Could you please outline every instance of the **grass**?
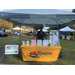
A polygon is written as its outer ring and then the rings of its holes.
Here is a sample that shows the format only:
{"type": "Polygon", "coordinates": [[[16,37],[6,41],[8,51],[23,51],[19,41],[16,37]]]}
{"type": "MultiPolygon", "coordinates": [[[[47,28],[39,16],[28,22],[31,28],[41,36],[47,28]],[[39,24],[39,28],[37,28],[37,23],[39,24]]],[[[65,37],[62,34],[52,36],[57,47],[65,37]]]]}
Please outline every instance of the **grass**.
{"type": "MultiPolygon", "coordinates": [[[[4,64],[12,64],[25,65],[75,65],[75,41],[74,43],[75,40],[60,40],[60,44],[62,48],[61,51],[63,55],[63,58],[59,58],[58,61],[59,62],[29,62],[31,61],[27,62],[22,61],[22,56],[20,52],[19,59],[19,61],[17,55],[15,56],[7,56],[7,57],[4,62],[4,64]]],[[[0,37],[0,44],[3,48],[4,51],[4,46],[7,44],[19,44],[20,45],[24,39],[26,41],[27,40],[31,41],[31,39],[36,39],[36,37],[32,36],[34,37],[27,36],[23,36],[22,35],[21,40],[20,42],[20,37],[18,36],[14,37],[16,36],[10,36],[6,37],[0,37]]],[[[20,51],[21,52],[21,48],[20,51]]]]}

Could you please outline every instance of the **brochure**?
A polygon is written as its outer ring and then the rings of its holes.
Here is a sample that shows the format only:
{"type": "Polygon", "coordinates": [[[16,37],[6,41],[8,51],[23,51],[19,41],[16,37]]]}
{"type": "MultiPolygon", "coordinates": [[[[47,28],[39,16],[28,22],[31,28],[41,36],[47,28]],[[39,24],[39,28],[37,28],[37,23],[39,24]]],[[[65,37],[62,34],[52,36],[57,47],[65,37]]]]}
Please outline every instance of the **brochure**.
{"type": "Polygon", "coordinates": [[[25,41],[22,41],[22,45],[25,46],[25,41]]]}
{"type": "Polygon", "coordinates": [[[31,46],[36,46],[36,40],[31,40],[31,46]]]}
{"type": "Polygon", "coordinates": [[[48,40],[43,40],[43,46],[48,46],[48,40]]]}
{"type": "Polygon", "coordinates": [[[29,46],[29,41],[25,42],[27,43],[27,46],[29,46]]]}
{"type": "Polygon", "coordinates": [[[42,40],[37,40],[37,46],[42,46],[42,40]]]}

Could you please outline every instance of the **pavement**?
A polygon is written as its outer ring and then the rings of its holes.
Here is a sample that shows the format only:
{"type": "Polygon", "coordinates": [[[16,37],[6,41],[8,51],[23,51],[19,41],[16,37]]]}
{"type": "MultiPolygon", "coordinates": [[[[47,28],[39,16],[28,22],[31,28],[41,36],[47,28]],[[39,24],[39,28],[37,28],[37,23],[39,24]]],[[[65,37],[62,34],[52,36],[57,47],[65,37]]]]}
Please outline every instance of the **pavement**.
{"type": "Polygon", "coordinates": [[[19,65],[17,64],[0,64],[1,65],[19,65]]]}
{"type": "Polygon", "coordinates": [[[4,62],[4,48],[1,48],[0,46],[0,64],[3,64],[4,62]]]}

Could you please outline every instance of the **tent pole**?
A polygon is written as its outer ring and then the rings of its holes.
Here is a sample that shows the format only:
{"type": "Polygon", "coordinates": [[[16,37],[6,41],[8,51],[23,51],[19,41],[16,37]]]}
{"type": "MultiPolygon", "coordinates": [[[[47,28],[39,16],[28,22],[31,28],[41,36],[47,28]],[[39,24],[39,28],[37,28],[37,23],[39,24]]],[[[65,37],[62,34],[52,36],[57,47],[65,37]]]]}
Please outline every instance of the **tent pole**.
{"type": "MultiPolygon", "coordinates": [[[[25,17],[24,19],[20,24],[20,32],[21,30],[21,24],[25,21],[25,17]]],[[[21,34],[20,36],[20,46],[21,46],[21,34]]],[[[18,59],[19,61],[19,57],[20,51],[19,49],[18,59]]],[[[19,48],[20,48],[20,47],[19,47],[19,48]]]]}
{"type": "MultiPolygon", "coordinates": [[[[21,32],[21,27],[22,23],[27,19],[23,18],[25,19],[20,23],[20,30],[21,32]]],[[[21,34],[20,36],[20,46],[21,44],[21,34]]]]}
{"type": "Polygon", "coordinates": [[[74,34],[75,32],[73,32],[73,41],[74,39],[74,34]]]}

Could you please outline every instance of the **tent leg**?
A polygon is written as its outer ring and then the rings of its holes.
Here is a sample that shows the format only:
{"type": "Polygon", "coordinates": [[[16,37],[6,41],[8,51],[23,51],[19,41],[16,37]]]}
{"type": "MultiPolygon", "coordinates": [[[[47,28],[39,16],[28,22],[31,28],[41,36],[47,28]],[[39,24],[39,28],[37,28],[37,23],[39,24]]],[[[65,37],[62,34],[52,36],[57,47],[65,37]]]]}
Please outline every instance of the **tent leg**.
{"type": "MultiPolygon", "coordinates": [[[[20,23],[20,32],[21,30],[21,24],[27,19],[23,18],[25,19],[20,23]]],[[[19,48],[20,50],[21,42],[21,34],[20,36],[20,44],[19,48]]],[[[21,52],[20,51],[19,49],[18,59],[19,61],[19,56],[21,52]]]]}
{"type": "Polygon", "coordinates": [[[73,34],[73,41],[75,37],[74,36],[74,31],[73,34]]]}

